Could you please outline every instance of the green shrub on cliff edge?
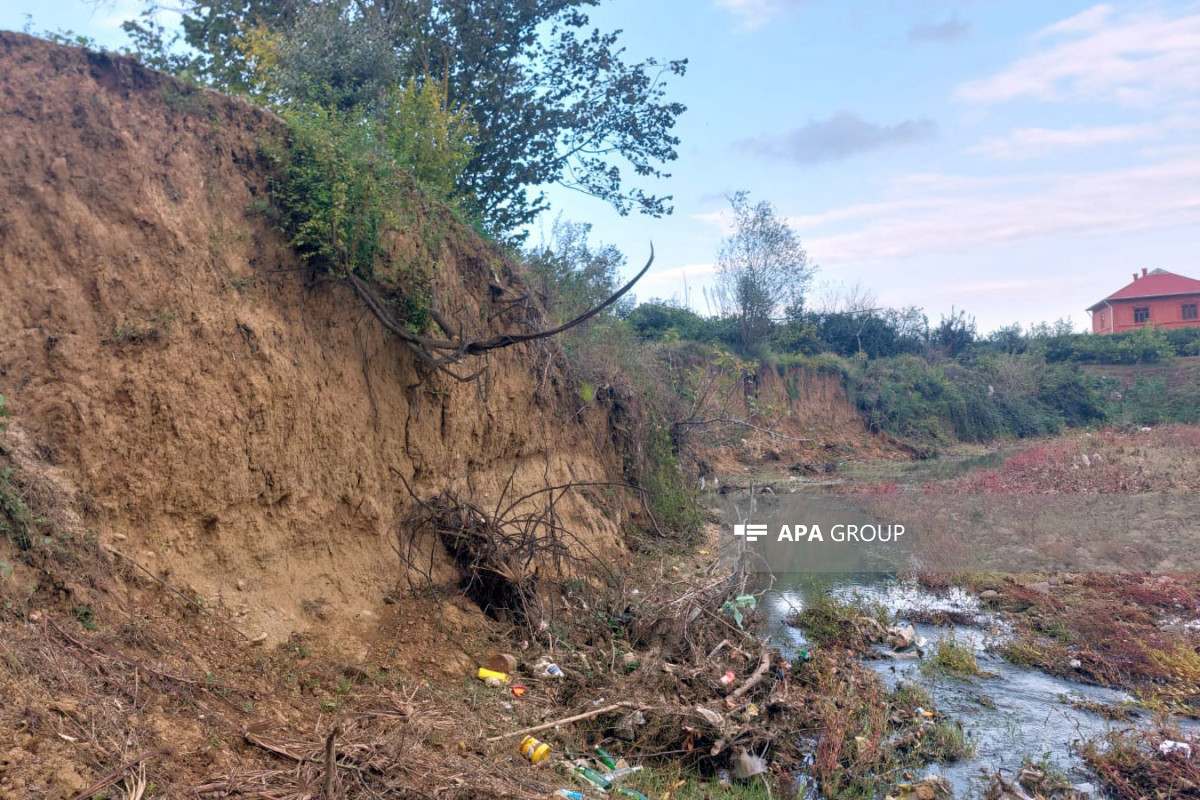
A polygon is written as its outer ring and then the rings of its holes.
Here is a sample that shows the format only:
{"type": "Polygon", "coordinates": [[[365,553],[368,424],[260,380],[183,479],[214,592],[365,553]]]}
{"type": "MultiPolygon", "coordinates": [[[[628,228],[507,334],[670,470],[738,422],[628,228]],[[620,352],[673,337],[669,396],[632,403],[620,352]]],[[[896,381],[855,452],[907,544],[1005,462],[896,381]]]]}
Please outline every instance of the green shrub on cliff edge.
{"type": "Polygon", "coordinates": [[[473,125],[460,110],[445,109],[437,84],[411,82],[395,89],[382,114],[368,115],[358,108],[346,112],[312,104],[283,111],[288,127],[286,143],[264,145],[264,153],[280,167],[271,189],[285,234],[301,257],[337,277],[350,273],[385,284],[404,300],[395,311],[416,332],[425,328],[430,305],[429,282],[435,245],[427,225],[421,228],[419,245],[424,252],[406,263],[395,256],[387,235],[411,231],[417,221],[412,210],[418,185],[432,198],[452,206],[458,201],[453,189],[472,154],[473,125]]]}

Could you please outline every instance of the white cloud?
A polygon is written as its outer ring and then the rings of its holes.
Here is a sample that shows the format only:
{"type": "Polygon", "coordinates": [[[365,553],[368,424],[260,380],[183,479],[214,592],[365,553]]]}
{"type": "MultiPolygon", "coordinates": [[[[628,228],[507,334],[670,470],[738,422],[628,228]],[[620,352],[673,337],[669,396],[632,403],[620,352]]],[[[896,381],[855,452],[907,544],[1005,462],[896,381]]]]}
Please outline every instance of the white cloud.
{"type": "MultiPolygon", "coordinates": [[[[953,179],[941,182],[944,189],[872,208],[863,206],[845,216],[860,219],[853,231],[804,237],[812,258],[823,264],[861,264],[984,250],[1012,243],[1080,235],[1116,234],[1164,228],[1200,225],[1200,157],[1194,154],[1149,165],[1084,173],[1056,173],[1028,176],[1022,184],[1010,184],[1002,194],[994,189],[970,189],[970,180],[955,191],[953,179]]],[[[829,218],[839,213],[836,209],[824,215],[829,218]]]]}
{"type": "Polygon", "coordinates": [[[987,106],[1025,98],[1047,101],[1114,102],[1129,106],[1145,106],[1182,96],[1191,98],[1200,82],[1200,12],[1193,6],[1173,13],[1157,9],[1116,12],[1112,7],[1101,5],[1047,27],[1031,38],[1035,51],[1017,60],[996,75],[963,83],[956,91],[960,99],[987,106]]]}
{"type": "Polygon", "coordinates": [[[806,4],[809,0],[714,0],[714,5],[718,8],[722,9],[735,16],[739,22],[739,28],[747,30],[758,28],[778,15],[798,6],[806,4]]]}
{"type": "Polygon", "coordinates": [[[996,160],[1015,160],[1041,157],[1064,150],[1075,150],[1114,144],[1152,141],[1162,139],[1174,130],[1196,126],[1195,121],[1176,118],[1147,123],[1099,126],[1088,126],[1078,125],[1063,129],[1041,128],[1036,127],[1016,129],[1004,136],[986,139],[969,151],[996,160]]]}

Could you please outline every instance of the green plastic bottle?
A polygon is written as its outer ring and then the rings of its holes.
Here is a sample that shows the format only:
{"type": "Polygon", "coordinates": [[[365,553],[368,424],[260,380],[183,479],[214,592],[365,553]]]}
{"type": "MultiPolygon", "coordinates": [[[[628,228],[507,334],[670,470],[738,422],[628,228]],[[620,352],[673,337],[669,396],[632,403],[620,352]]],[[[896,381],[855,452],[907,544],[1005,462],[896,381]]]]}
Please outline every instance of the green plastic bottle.
{"type": "Polygon", "coordinates": [[[617,759],[601,747],[598,746],[593,749],[599,761],[607,768],[611,770],[616,768],[617,759]]]}
{"type": "Polygon", "coordinates": [[[589,767],[583,766],[579,766],[574,769],[574,774],[578,777],[603,791],[607,791],[611,782],[601,773],[589,767]]]}

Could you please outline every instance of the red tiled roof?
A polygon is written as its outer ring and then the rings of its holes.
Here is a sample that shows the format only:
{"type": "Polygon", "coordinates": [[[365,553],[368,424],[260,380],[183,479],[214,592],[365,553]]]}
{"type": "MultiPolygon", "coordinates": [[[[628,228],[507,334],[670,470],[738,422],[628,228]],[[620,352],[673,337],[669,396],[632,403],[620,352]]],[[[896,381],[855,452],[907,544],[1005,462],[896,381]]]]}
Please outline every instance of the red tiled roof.
{"type": "Polygon", "coordinates": [[[1186,294],[1200,294],[1200,281],[1159,269],[1135,280],[1103,300],[1088,308],[1089,312],[1101,306],[1107,301],[1140,298],[1147,298],[1186,294]]]}

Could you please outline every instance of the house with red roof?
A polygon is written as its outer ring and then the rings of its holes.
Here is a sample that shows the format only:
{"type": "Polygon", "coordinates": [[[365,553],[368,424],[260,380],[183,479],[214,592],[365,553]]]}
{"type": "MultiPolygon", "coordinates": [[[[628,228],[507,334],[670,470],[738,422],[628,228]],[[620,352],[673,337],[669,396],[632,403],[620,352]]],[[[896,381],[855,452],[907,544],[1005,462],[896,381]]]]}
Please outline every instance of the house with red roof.
{"type": "Polygon", "coordinates": [[[1161,328],[1200,327],[1200,281],[1160,269],[1149,271],[1143,269],[1140,276],[1135,273],[1131,283],[1087,309],[1092,318],[1094,333],[1116,333],[1128,331],[1149,324],[1161,328]]]}

